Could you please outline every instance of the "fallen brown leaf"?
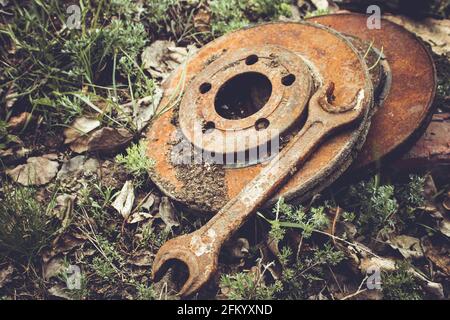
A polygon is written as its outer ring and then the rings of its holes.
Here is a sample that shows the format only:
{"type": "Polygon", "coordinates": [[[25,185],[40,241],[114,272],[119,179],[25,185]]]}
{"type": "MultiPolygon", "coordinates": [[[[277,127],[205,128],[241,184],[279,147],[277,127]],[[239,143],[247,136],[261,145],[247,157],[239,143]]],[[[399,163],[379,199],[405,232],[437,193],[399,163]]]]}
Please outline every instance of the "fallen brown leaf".
{"type": "Polygon", "coordinates": [[[68,144],[83,136],[92,131],[100,126],[100,120],[83,117],[81,117],[74,120],[70,127],[65,129],[64,132],[65,139],[64,144],[68,144]]]}
{"type": "Polygon", "coordinates": [[[31,157],[27,159],[27,163],[18,166],[5,172],[15,181],[25,186],[36,185],[44,185],[50,182],[56,175],[60,164],[56,161],[50,160],[56,158],[51,155],[46,155],[39,157],[31,157]]]}

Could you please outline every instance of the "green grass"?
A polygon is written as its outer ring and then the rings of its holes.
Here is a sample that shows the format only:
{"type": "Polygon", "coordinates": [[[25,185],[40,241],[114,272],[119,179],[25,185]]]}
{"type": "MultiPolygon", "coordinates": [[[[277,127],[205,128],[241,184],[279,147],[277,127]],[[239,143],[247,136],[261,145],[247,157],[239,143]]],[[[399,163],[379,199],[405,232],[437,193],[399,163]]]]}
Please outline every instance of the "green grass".
{"type": "MultiPolygon", "coordinates": [[[[21,105],[20,109],[31,111],[43,118],[45,124],[52,126],[69,124],[74,118],[83,114],[90,114],[99,112],[73,94],[89,96],[91,100],[101,104],[98,110],[107,105],[101,112],[110,113],[111,117],[101,117],[106,120],[121,113],[119,104],[153,94],[154,84],[148,77],[144,77],[139,61],[139,56],[148,39],[148,34],[143,24],[134,20],[135,9],[134,2],[122,0],[102,1],[82,3],[81,29],[70,29],[65,25],[68,15],[65,11],[67,6],[59,1],[50,1],[27,1],[21,4],[14,2],[6,9],[12,16],[2,15],[3,22],[0,26],[1,59],[0,70],[2,76],[0,90],[11,92],[7,95],[2,95],[2,104],[11,101],[21,105]],[[9,18],[15,23],[7,23],[9,18]]],[[[0,113],[0,119],[7,120],[11,113],[0,113]]]]}
{"type": "MultiPolygon", "coordinates": [[[[80,1],[81,17],[81,28],[69,28],[66,24],[70,16],[66,11],[68,5],[56,0],[12,2],[3,10],[9,14],[0,15],[0,103],[11,104],[13,109],[0,111],[0,121],[6,122],[10,116],[21,111],[29,111],[40,117],[50,130],[56,126],[67,126],[77,117],[84,115],[99,117],[104,124],[110,126],[123,126],[134,132],[133,121],[125,117],[120,105],[154,94],[155,83],[141,68],[140,55],[144,47],[154,40],[170,38],[183,45],[195,43],[201,45],[220,35],[253,22],[270,20],[289,13],[288,0],[254,0],[247,2],[220,0],[204,2],[211,10],[211,26],[209,31],[197,31],[194,24],[194,18],[202,1],[153,0],[142,3],[130,0],[112,0],[80,1]]],[[[0,139],[5,140],[9,137],[1,123],[0,139]]]]}
{"type": "Polygon", "coordinates": [[[48,215],[54,207],[54,202],[44,204],[36,199],[36,190],[29,188],[3,184],[0,194],[0,256],[11,259],[19,263],[28,264],[36,262],[38,259],[40,251],[45,247],[50,245],[51,241],[57,230],[57,226],[48,215]]]}
{"type": "Polygon", "coordinates": [[[273,20],[277,20],[281,15],[288,16],[291,14],[290,10],[289,1],[285,0],[252,0],[248,1],[230,0],[212,0],[210,3],[210,7],[212,15],[212,21],[211,32],[213,37],[217,37],[229,32],[243,27],[251,23],[273,20]]]}

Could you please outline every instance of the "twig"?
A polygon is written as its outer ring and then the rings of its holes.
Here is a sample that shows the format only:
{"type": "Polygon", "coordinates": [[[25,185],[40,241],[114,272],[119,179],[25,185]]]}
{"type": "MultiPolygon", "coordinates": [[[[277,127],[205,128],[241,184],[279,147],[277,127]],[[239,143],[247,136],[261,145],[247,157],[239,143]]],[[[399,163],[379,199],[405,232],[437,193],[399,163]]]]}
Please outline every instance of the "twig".
{"type": "Polygon", "coordinates": [[[360,284],[356,292],[353,293],[342,298],[341,300],[346,300],[356,296],[368,290],[366,289],[368,288],[360,290],[365,282],[368,278],[367,274],[360,284]]]}

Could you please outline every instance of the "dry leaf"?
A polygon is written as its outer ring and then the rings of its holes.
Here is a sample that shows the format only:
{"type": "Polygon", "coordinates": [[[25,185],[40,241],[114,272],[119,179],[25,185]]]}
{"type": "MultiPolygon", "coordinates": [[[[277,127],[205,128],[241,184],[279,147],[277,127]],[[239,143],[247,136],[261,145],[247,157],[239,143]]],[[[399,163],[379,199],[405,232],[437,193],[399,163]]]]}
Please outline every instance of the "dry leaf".
{"type": "Polygon", "coordinates": [[[76,198],[76,195],[66,194],[61,194],[56,197],[56,205],[54,210],[55,214],[54,214],[61,222],[62,227],[65,228],[70,224],[72,218],[73,208],[74,203],[76,198]]]}
{"type": "Polygon", "coordinates": [[[88,151],[88,145],[90,137],[91,136],[85,135],[84,135],[74,141],[70,144],[70,149],[74,152],[80,154],[88,151]]]}
{"type": "Polygon", "coordinates": [[[205,8],[200,8],[196,14],[195,14],[193,19],[194,21],[194,28],[199,32],[207,32],[210,30],[211,18],[211,12],[205,8]]]}
{"type": "Polygon", "coordinates": [[[248,255],[250,246],[249,241],[245,238],[237,238],[239,239],[237,239],[230,241],[232,242],[227,244],[226,248],[229,253],[231,257],[240,259],[245,257],[248,255]]]}
{"type": "Polygon", "coordinates": [[[137,131],[141,131],[148,123],[154,114],[160,102],[163,95],[162,88],[156,87],[153,94],[151,96],[145,97],[134,102],[129,102],[125,104],[121,105],[122,112],[121,116],[125,118],[132,117],[134,123],[136,127],[137,131]]]}
{"type": "Polygon", "coordinates": [[[84,117],[81,117],[74,120],[70,127],[64,130],[65,142],[63,143],[68,144],[83,136],[92,131],[100,126],[100,121],[96,119],[92,119],[84,117]]]}
{"type": "Polygon", "coordinates": [[[188,55],[192,54],[198,50],[194,45],[186,47],[188,48],[180,47],[176,47],[173,41],[157,40],[143,50],[141,57],[143,64],[143,68],[147,70],[155,79],[164,79],[180,64],[185,60],[188,55]]]}
{"type": "Polygon", "coordinates": [[[92,132],[85,136],[79,138],[72,142],[70,146],[71,150],[77,153],[82,153],[88,151],[92,152],[111,153],[118,151],[126,145],[132,140],[133,136],[129,131],[123,128],[117,128],[105,127],[92,132]]]}
{"type": "Polygon", "coordinates": [[[446,217],[444,217],[444,218],[441,222],[440,220],[439,228],[440,232],[446,236],[450,238],[450,219],[446,217]]]}
{"type": "Polygon", "coordinates": [[[66,233],[59,236],[53,240],[51,245],[51,249],[44,250],[42,257],[44,263],[48,263],[52,258],[58,255],[63,253],[67,253],[76,248],[84,244],[87,240],[87,238],[80,234],[74,233],[66,233]]]}
{"type": "Polygon", "coordinates": [[[8,129],[12,132],[17,132],[23,129],[29,122],[32,118],[32,115],[28,112],[23,112],[17,116],[11,117],[8,121],[8,129]]]}
{"type": "Polygon", "coordinates": [[[105,127],[93,132],[89,140],[88,147],[88,151],[95,151],[107,153],[116,151],[120,149],[126,145],[132,140],[133,136],[129,131],[123,128],[115,128],[105,127]]]}
{"type": "Polygon", "coordinates": [[[447,193],[446,198],[444,200],[442,204],[443,207],[448,211],[450,211],[450,191],[448,192],[447,193]]]}
{"type": "Polygon", "coordinates": [[[153,261],[153,257],[151,253],[147,251],[142,251],[140,252],[129,259],[129,262],[134,265],[137,266],[142,267],[146,267],[151,266],[153,261]]]}
{"type": "Polygon", "coordinates": [[[57,175],[57,179],[61,179],[65,178],[69,176],[75,176],[79,173],[90,172],[97,172],[100,165],[97,159],[87,158],[86,156],[80,155],[72,158],[64,162],[62,166],[57,175]]]}
{"type": "Polygon", "coordinates": [[[388,242],[392,248],[398,250],[402,255],[405,259],[412,258],[420,258],[424,255],[423,251],[421,247],[420,240],[416,238],[405,235],[400,235],[395,237],[394,237],[388,242]]]}
{"type": "Polygon", "coordinates": [[[31,157],[27,159],[27,163],[20,165],[13,169],[7,170],[6,173],[15,181],[25,186],[36,185],[44,185],[50,182],[56,175],[60,164],[56,161],[49,160],[53,159],[52,155],[47,155],[40,157],[31,157]]]}
{"type": "Polygon", "coordinates": [[[141,206],[141,208],[147,210],[145,211],[150,212],[151,207],[152,207],[155,202],[155,196],[151,194],[149,194],[141,206]]]}
{"type": "Polygon", "coordinates": [[[150,213],[146,212],[134,212],[128,217],[127,222],[128,224],[132,224],[144,221],[153,217],[150,213]]]}
{"type": "Polygon", "coordinates": [[[318,10],[327,10],[329,8],[329,4],[328,0],[311,0],[311,1],[318,10]]]}
{"type": "Polygon", "coordinates": [[[64,270],[65,266],[65,262],[63,258],[61,257],[56,257],[43,264],[43,271],[44,279],[47,281],[51,279],[53,277],[57,276],[64,270]]]}
{"type": "Polygon", "coordinates": [[[174,227],[178,227],[179,225],[178,221],[176,219],[176,213],[174,208],[168,197],[162,197],[161,202],[159,208],[159,214],[161,218],[166,225],[166,229],[171,229],[174,227]]]}
{"type": "Polygon", "coordinates": [[[438,247],[436,244],[432,244],[428,239],[423,239],[425,240],[421,243],[423,244],[426,257],[434,263],[437,267],[445,272],[447,276],[450,276],[450,263],[449,250],[442,247],[438,247]]]}
{"type": "Polygon", "coordinates": [[[59,298],[65,299],[67,300],[71,300],[71,298],[68,294],[66,290],[67,288],[64,286],[60,284],[57,284],[48,289],[48,293],[52,296],[59,298]]]}
{"type": "Polygon", "coordinates": [[[134,192],[134,188],[131,180],[128,180],[124,185],[121,190],[120,192],[112,204],[112,207],[116,209],[122,216],[126,220],[130,214],[131,213],[134,202],[135,196],[134,192]]]}

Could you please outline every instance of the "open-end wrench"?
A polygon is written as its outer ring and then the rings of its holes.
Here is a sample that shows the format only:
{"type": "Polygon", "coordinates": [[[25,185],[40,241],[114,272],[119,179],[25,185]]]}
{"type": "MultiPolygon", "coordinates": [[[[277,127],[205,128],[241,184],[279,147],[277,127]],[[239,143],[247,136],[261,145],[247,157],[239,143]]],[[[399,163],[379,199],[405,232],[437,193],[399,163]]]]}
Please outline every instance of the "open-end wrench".
{"type": "Polygon", "coordinates": [[[230,238],[232,234],[240,228],[247,218],[268,200],[282,185],[290,175],[296,172],[299,168],[324,139],[338,129],[361,120],[367,111],[368,104],[364,103],[365,93],[362,89],[358,91],[351,104],[343,106],[335,106],[329,101],[334,91],[334,84],[330,83],[320,88],[311,98],[309,103],[307,119],[301,130],[285,148],[271,160],[251,182],[235,197],[227,202],[223,208],[209,221],[197,231],[171,239],[160,248],[155,258],[152,271],[154,280],[158,280],[168,268],[168,262],[174,260],[184,263],[188,270],[189,276],[179,292],[180,296],[188,296],[198,291],[211,277],[217,271],[219,253],[224,242],[230,238]]]}

